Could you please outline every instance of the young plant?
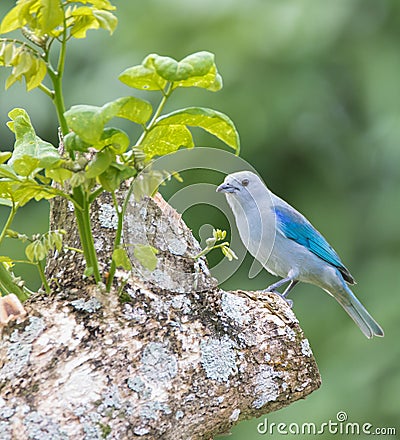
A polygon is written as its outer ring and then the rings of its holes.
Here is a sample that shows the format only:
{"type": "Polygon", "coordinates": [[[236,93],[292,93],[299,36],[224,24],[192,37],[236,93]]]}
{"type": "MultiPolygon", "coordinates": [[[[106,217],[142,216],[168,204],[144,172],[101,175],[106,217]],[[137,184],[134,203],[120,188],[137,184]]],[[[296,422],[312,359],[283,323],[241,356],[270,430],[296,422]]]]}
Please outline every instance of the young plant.
{"type": "MultiPolygon", "coordinates": [[[[213,54],[205,51],[190,55],[180,61],[152,53],[139,65],[128,68],[118,78],[130,88],[160,93],[159,105],[154,109],[148,101],[132,96],[120,97],[99,107],[85,104],[73,106],[67,110],[64,103],[63,78],[68,42],[73,38],[85,38],[88,30],[103,28],[112,34],[117,24],[117,19],[113,12],[116,8],[107,0],[87,0],[79,2],[68,0],[19,0],[0,23],[0,34],[18,31],[22,32],[22,39],[0,38],[0,65],[13,68],[6,82],[6,88],[24,78],[28,92],[37,87],[50,98],[56,110],[61,134],[59,149],[38,137],[25,110],[17,108],[10,112],[8,126],[16,135],[13,153],[0,153],[0,203],[10,208],[10,214],[0,238],[4,237],[17,211],[29,201],[62,197],[72,203],[86,265],[85,276],[92,276],[97,284],[101,279],[90,219],[90,205],[104,191],[111,193],[118,218],[118,225],[106,288],[111,288],[117,266],[129,267],[126,253],[121,244],[123,221],[130,193],[121,207],[115,193],[125,180],[136,177],[140,171],[157,157],[174,152],[181,147],[192,148],[194,143],[189,127],[200,127],[223,141],[238,154],[239,140],[234,124],[227,116],[213,109],[190,107],[163,114],[164,106],[177,88],[197,87],[216,92],[222,88],[222,80],[217,70],[213,54]],[[124,118],[142,127],[142,132],[137,140],[131,140],[127,133],[108,124],[115,118],[124,118]],[[57,57],[56,66],[51,63],[57,57]]],[[[0,264],[0,288],[3,294],[12,292],[23,298],[27,293],[10,289],[14,277],[3,260],[0,264]]],[[[154,265],[155,252],[150,248],[135,250],[139,259],[144,255],[143,264],[154,265]]],[[[146,194],[146,178],[140,184],[130,186],[146,194]]],[[[146,176],[152,179],[151,170],[146,176]]],[[[34,258],[42,264],[44,260],[34,258]]]]}
{"type": "Polygon", "coordinates": [[[207,239],[206,240],[206,247],[199,253],[192,258],[197,259],[208,254],[211,250],[220,249],[225,257],[230,261],[234,259],[238,259],[238,258],[232,249],[229,247],[230,245],[228,241],[223,241],[226,237],[226,231],[218,229],[213,229],[213,236],[207,239]],[[221,242],[223,243],[218,243],[221,242]]]}

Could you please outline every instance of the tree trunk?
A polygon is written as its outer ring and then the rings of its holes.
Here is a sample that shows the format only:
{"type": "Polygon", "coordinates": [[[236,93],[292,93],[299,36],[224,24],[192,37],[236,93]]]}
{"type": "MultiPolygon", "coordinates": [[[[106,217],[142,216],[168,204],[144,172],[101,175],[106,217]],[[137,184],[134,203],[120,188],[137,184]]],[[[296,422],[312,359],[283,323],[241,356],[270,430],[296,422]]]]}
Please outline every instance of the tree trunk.
{"type": "MultiPolygon", "coordinates": [[[[24,304],[28,314],[24,322],[11,324],[4,329],[0,345],[0,439],[120,439],[212,439],[216,434],[226,433],[240,420],[256,417],[281,408],[307,395],[319,387],[320,377],[313,355],[295,316],[284,300],[272,293],[235,291],[224,292],[209,274],[204,260],[195,261],[192,256],[202,250],[180,216],[158,195],[129,205],[124,226],[124,242],[134,267],[130,273],[118,270],[116,286],[111,293],[83,278],[82,254],[70,250],[49,258],[47,271],[55,290],[51,296],[37,295],[24,304]],[[134,245],[147,243],[159,249],[157,269],[151,272],[143,268],[134,256],[134,245]]],[[[115,233],[116,217],[109,195],[104,194],[95,202],[92,213],[95,242],[104,275],[109,260],[115,233]]],[[[76,248],[80,246],[71,208],[61,200],[54,200],[51,211],[51,229],[62,228],[67,230],[66,245],[76,248]]],[[[125,190],[120,192],[120,201],[127,194],[125,190]]]]}

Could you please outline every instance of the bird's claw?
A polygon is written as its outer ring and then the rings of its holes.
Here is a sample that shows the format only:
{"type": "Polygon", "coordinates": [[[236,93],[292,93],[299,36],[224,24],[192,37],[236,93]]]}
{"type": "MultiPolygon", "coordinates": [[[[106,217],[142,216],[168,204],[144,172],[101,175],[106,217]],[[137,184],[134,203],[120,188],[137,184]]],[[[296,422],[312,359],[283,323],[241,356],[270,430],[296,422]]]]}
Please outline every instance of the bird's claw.
{"type": "Polygon", "coordinates": [[[287,298],[283,296],[282,297],[287,303],[290,308],[293,308],[293,304],[294,304],[292,300],[287,298]]]}
{"type": "Polygon", "coordinates": [[[288,305],[291,308],[293,308],[293,301],[285,296],[286,295],[282,294],[276,290],[268,290],[268,288],[261,291],[264,292],[271,292],[277,295],[283,299],[288,305]]]}

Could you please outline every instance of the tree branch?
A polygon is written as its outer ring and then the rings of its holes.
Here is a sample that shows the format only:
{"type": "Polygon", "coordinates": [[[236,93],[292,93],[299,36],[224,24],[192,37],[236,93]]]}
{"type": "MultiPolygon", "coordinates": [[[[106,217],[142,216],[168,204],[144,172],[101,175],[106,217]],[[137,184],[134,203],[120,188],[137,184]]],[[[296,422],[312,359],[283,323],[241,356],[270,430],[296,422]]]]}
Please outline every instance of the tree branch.
{"type": "MultiPolygon", "coordinates": [[[[69,251],[49,259],[47,273],[58,281],[55,295],[34,297],[25,305],[29,317],[21,324],[13,324],[5,329],[0,344],[0,438],[107,439],[209,439],[226,432],[240,420],[260,416],[288,405],[317,389],[320,384],[319,372],[308,343],[293,312],[279,296],[268,293],[221,290],[210,276],[204,260],[197,262],[190,257],[200,251],[199,245],[180,217],[161,197],[129,205],[124,229],[124,242],[133,263],[132,273],[116,272],[124,285],[122,298],[118,298],[116,287],[111,294],[81,278],[82,255],[69,251]],[[159,249],[157,269],[151,272],[143,268],[133,255],[134,245],[147,243],[159,249]]],[[[95,241],[103,272],[113,244],[116,219],[109,194],[97,199],[92,214],[95,241]]],[[[52,206],[51,229],[63,228],[68,230],[68,246],[80,248],[79,239],[68,205],[56,199],[52,206]]],[[[122,201],[126,191],[121,191],[118,199],[122,201]]]]}

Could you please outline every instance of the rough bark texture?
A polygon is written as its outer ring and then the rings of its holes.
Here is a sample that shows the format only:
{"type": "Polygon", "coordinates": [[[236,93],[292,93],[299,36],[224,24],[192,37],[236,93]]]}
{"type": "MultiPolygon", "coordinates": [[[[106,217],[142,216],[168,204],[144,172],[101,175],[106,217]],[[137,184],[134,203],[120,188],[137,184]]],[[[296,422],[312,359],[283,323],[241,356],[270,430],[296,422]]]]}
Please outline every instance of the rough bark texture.
{"type": "MultiPolygon", "coordinates": [[[[196,262],[190,257],[200,251],[199,245],[179,216],[161,197],[130,204],[124,229],[124,240],[133,262],[132,273],[119,272],[119,282],[126,282],[122,297],[117,295],[117,287],[111,294],[81,278],[83,261],[78,253],[70,251],[49,259],[48,273],[54,280],[55,292],[50,298],[43,295],[30,299],[26,306],[28,317],[24,322],[5,327],[0,343],[0,439],[133,439],[209,439],[226,432],[240,420],[258,416],[279,409],[307,395],[320,386],[319,373],[308,343],[291,309],[278,295],[255,292],[226,292],[218,288],[214,279],[209,276],[204,260],[196,262]],[[142,268],[133,255],[133,245],[148,243],[160,250],[156,272],[149,272],[142,268]]],[[[92,216],[96,244],[104,270],[111,250],[116,223],[116,217],[109,198],[104,194],[95,205],[92,216]]],[[[52,207],[52,226],[67,229],[68,246],[80,247],[77,232],[68,206],[56,200],[52,207]]]]}

